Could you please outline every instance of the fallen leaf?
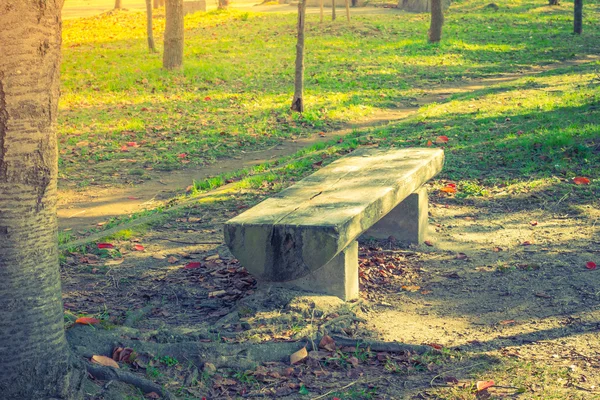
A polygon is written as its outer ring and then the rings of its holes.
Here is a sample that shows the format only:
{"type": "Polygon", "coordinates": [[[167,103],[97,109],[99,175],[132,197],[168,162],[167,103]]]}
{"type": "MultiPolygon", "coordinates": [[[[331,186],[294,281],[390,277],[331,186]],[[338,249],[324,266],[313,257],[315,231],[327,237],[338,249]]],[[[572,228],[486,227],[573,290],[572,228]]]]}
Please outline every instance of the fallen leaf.
{"type": "Polygon", "coordinates": [[[129,150],[128,146],[126,145],[122,145],[124,146],[121,146],[120,150],[123,152],[128,152],[129,150]]]}
{"type": "Polygon", "coordinates": [[[434,343],[428,343],[427,346],[429,346],[437,350],[440,350],[444,347],[440,344],[434,343]]]}
{"type": "Polygon", "coordinates": [[[112,259],[105,262],[105,265],[108,266],[119,265],[123,263],[124,262],[124,258],[120,258],[118,259],[112,259]]]}
{"type": "Polygon", "coordinates": [[[586,177],[575,177],[574,179],[573,177],[573,182],[577,185],[587,185],[590,183],[590,179],[586,177]]]}
{"type": "Polygon", "coordinates": [[[530,225],[533,226],[537,226],[538,224],[538,222],[534,220],[532,220],[531,222],[530,220],[530,225]]]}
{"type": "Polygon", "coordinates": [[[503,249],[499,247],[494,247],[493,250],[495,252],[499,252],[503,251],[503,249]]]}
{"type": "Polygon", "coordinates": [[[176,257],[172,256],[170,256],[167,261],[172,264],[176,263],[177,261],[178,263],[178,259],[176,257]]]}
{"type": "Polygon", "coordinates": [[[440,189],[441,192],[450,193],[456,193],[457,191],[458,190],[454,187],[449,185],[440,189]]]}
{"type": "Polygon", "coordinates": [[[464,260],[468,259],[468,256],[464,253],[459,253],[454,257],[459,260],[464,260]]]}
{"type": "Polygon", "coordinates": [[[139,244],[135,244],[133,247],[134,250],[137,251],[143,251],[145,250],[144,246],[139,244]]]}
{"type": "Polygon", "coordinates": [[[359,360],[354,356],[350,356],[347,361],[355,368],[357,368],[359,364],[359,360]]]}
{"type": "Polygon", "coordinates": [[[512,320],[505,320],[499,321],[499,324],[504,325],[514,324],[517,321],[510,319],[512,320]]]}
{"type": "Polygon", "coordinates": [[[99,355],[93,355],[90,362],[94,363],[109,367],[113,367],[118,369],[119,367],[118,363],[111,358],[105,356],[99,355]]]}
{"type": "Polygon", "coordinates": [[[415,292],[419,290],[420,290],[420,286],[414,285],[405,285],[401,286],[401,289],[405,291],[411,292],[415,292]]]}
{"type": "Polygon", "coordinates": [[[320,132],[318,133],[320,137],[325,137],[325,133],[324,132],[320,132]]]}
{"type": "Polygon", "coordinates": [[[133,196],[128,196],[127,199],[130,200],[138,200],[141,198],[133,196]]]}
{"type": "Polygon", "coordinates": [[[430,140],[428,140],[426,145],[429,147],[431,147],[433,144],[434,143],[430,140]]]}
{"type": "Polygon", "coordinates": [[[77,324],[88,325],[92,325],[100,323],[100,322],[98,319],[89,317],[80,317],[74,322],[77,324]]]}
{"type": "Polygon", "coordinates": [[[432,242],[428,240],[427,240],[423,242],[425,243],[424,244],[431,247],[432,245],[433,247],[433,242],[432,242]]]}
{"type": "Polygon", "coordinates": [[[187,153],[180,153],[179,155],[178,153],[178,158],[182,159],[187,157],[187,153]]]}
{"type": "Polygon", "coordinates": [[[427,295],[433,293],[431,290],[422,290],[420,293],[423,295],[427,295]]]}
{"type": "Polygon", "coordinates": [[[206,261],[212,261],[220,259],[220,255],[218,254],[213,254],[215,255],[208,256],[203,259],[206,261]]]}
{"type": "Polygon", "coordinates": [[[303,348],[294,353],[290,356],[290,362],[293,366],[294,365],[302,361],[308,357],[308,353],[306,349],[307,348],[303,348]]]}
{"type": "Polygon", "coordinates": [[[586,263],[586,268],[590,270],[593,270],[597,268],[597,264],[595,262],[591,261],[590,261],[586,263]]]}
{"type": "Polygon", "coordinates": [[[138,147],[140,146],[136,143],[138,142],[128,142],[125,144],[129,147],[138,147]]]}
{"type": "Polygon", "coordinates": [[[219,290],[217,291],[209,292],[209,293],[208,297],[211,298],[218,297],[226,294],[227,292],[224,290],[219,290]]]}
{"type": "Polygon", "coordinates": [[[98,249],[110,249],[114,248],[114,245],[110,243],[98,243],[97,246],[98,249]]]}
{"type": "Polygon", "coordinates": [[[447,136],[441,135],[443,136],[438,136],[435,141],[435,143],[440,144],[446,143],[450,140],[449,139],[447,136]]]}
{"type": "Polygon", "coordinates": [[[324,335],[321,340],[319,344],[319,348],[323,348],[329,351],[334,351],[336,350],[336,346],[335,342],[330,336],[326,335],[324,335]]]}
{"type": "Polygon", "coordinates": [[[495,382],[492,380],[488,381],[477,381],[476,386],[478,392],[485,390],[495,385],[495,382]]]}
{"type": "Polygon", "coordinates": [[[204,101],[210,101],[211,99],[211,97],[207,96],[204,98],[204,101]]]}
{"type": "Polygon", "coordinates": [[[523,246],[528,246],[532,245],[532,242],[530,241],[525,241],[520,244],[523,246]]]}
{"type": "Polygon", "coordinates": [[[201,267],[201,263],[199,262],[190,262],[184,266],[184,269],[196,269],[201,267]]]}

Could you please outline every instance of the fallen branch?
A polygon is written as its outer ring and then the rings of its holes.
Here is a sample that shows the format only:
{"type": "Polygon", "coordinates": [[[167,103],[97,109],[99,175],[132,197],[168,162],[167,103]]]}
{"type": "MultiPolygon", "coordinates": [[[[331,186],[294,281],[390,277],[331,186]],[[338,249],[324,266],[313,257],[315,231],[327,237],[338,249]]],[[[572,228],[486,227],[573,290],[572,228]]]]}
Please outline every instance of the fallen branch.
{"type": "Polygon", "coordinates": [[[131,385],[141,390],[144,394],[154,392],[158,394],[163,398],[169,400],[175,400],[175,397],[159,385],[138,376],[132,373],[109,367],[88,363],[86,367],[88,373],[96,379],[104,381],[120,381],[131,385]]]}

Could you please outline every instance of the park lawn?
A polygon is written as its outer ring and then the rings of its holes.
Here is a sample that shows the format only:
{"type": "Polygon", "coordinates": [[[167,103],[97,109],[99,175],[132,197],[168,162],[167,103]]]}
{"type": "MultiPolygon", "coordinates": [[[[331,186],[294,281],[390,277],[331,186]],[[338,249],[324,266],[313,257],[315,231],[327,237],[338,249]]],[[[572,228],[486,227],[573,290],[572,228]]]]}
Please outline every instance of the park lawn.
{"type": "MultiPolygon", "coordinates": [[[[150,179],[152,172],[197,167],[238,156],[245,151],[272,146],[281,140],[334,131],[348,123],[367,120],[375,112],[410,106],[423,90],[440,84],[528,70],[532,67],[597,53],[600,47],[597,21],[600,14],[599,4],[586,4],[586,21],[582,37],[571,35],[571,4],[551,8],[534,2],[514,2],[501,5],[497,13],[485,7],[486,1],[456,1],[447,14],[443,41],[439,46],[426,43],[428,16],[387,10],[378,15],[355,15],[350,25],[342,20],[320,24],[317,15],[309,15],[307,26],[306,83],[306,112],[302,115],[289,111],[292,94],[295,34],[295,15],[230,12],[197,13],[186,17],[185,66],[183,72],[169,73],[161,69],[161,55],[147,52],[144,13],[121,11],[94,17],[65,21],[59,127],[61,185],[82,187],[92,184],[125,184],[150,179]]],[[[537,104],[512,110],[508,102],[501,113],[515,116],[510,123],[500,124],[492,142],[489,127],[498,125],[499,110],[479,110],[476,117],[489,130],[473,127],[473,109],[450,118],[431,115],[433,125],[400,124],[376,131],[376,137],[388,137],[403,145],[423,144],[413,139],[433,129],[447,136],[459,135],[460,140],[451,140],[452,151],[474,152],[473,147],[484,144],[485,155],[494,148],[529,143],[532,132],[505,141],[497,135],[517,135],[515,120],[540,125],[543,117],[552,119],[554,107],[538,114],[537,104]]],[[[492,164],[491,158],[463,160],[447,172],[454,180],[465,169],[469,179],[479,177],[478,171],[492,164]]],[[[154,19],[155,37],[160,48],[165,16],[159,12],[154,19]]],[[[574,111],[568,118],[573,126],[594,116],[574,111]]],[[[570,133],[568,141],[586,146],[581,135],[570,133]]],[[[544,164],[553,165],[559,155],[552,153],[544,164]]],[[[549,101],[562,102],[559,92],[549,95],[549,101]]],[[[566,125],[559,115],[554,123],[558,128],[566,125]]],[[[468,103],[468,99],[455,99],[452,103],[468,103]]]]}

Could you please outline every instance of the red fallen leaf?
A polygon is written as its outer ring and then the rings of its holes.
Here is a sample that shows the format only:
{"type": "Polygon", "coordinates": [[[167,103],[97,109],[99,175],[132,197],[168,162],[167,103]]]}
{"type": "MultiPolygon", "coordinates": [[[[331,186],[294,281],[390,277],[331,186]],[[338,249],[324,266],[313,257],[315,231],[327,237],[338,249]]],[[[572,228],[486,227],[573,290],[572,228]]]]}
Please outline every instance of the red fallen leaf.
{"type": "Polygon", "coordinates": [[[437,350],[441,350],[443,347],[442,345],[435,343],[428,343],[427,345],[437,350]]]}
{"type": "Polygon", "coordinates": [[[125,144],[129,147],[139,147],[137,143],[138,142],[128,142],[125,144]]]}
{"type": "Polygon", "coordinates": [[[520,245],[524,246],[528,246],[532,245],[532,242],[530,241],[525,241],[520,245]]]}
{"type": "Polygon", "coordinates": [[[441,135],[443,136],[439,136],[435,139],[435,143],[440,144],[446,143],[450,140],[449,139],[447,136],[441,135]]]}
{"type": "Polygon", "coordinates": [[[336,142],[338,143],[342,143],[343,142],[343,138],[341,138],[336,142]]]}
{"type": "Polygon", "coordinates": [[[133,247],[134,250],[137,251],[144,251],[145,249],[143,245],[135,244],[133,247]]]}
{"type": "Polygon", "coordinates": [[[590,270],[593,270],[597,268],[597,264],[595,262],[591,261],[590,261],[586,263],[586,268],[590,270]]]}
{"type": "Polygon", "coordinates": [[[127,199],[130,200],[138,200],[141,198],[133,196],[128,196],[127,199]]]}
{"type": "Polygon", "coordinates": [[[110,243],[98,243],[97,246],[98,249],[110,249],[114,248],[114,245],[110,243]]]}
{"type": "Polygon", "coordinates": [[[432,245],[433,247],[433,243],[431,241],[427,240],[423,242],[425,243],[423,244],[427,244],[426,245],[431,247],[432,245]]]}
{"type": "Polygon", "coordinates": [[[196,269],[201,267],[201,263],[199,262],[190,262],[184,266],[184,269],[196,269]]]}
{"type": "Polygon", "coordinates": [[[454,187],[449,185],[446,186],[440,189],[441,192],[449,193],[456,193],[457,191],[458,190],[454,187]]]}
{"type": "Polygon", "coordinates": [[[587,185],[590,183],[590,179],[585,177],[575,177],[574,179],[573,177],[573,182],[577,185],[587,185]]]}
{"type": "Polygon", "coordinates": [[[92,325],[100,323],[100,322],[98,319],[89,317],[80,317],[74,322],[77,324],[88,325],[92,325]]]}
{"type": "Polygon", "coordinates": [[[538,224],[538,222],[534,220],[532,220],[531,222],[530,220],[530,225],[535,226],[539,225],[538,224]]]}
{"type": "Polygon", "coordinates": [[[211,99],[211,97],[207,96],[204,98],[204,101],[210,101],[211,99]]]}
{"type": "Polygon", "coordinates": [[[325,133],[324,132],[320,132],[318,133],[320,137],[325,137],[325,133]]]}
{"type": "Polygon", "coordinates": [[[127,145],[122,145],[124,146],[121,146],[120,150],[123,152],[128,152],[129,150],[127,145]]]}
{"type": "Polygon", "coordinates": [[[495,385],[495,382],[492,380],[488,381],[477,381],[476,386],[478,392],[485,390],[495,385]]]}
{"type": "Polygon", "coordinates": [[[178,158],[182,159],[187,157],[187,153],[180,153],[179,155],[178,153],[178,158]]]}
{"type": "Polygon", "coordinates": [[[431,147],[433,144],[434,143],[430,140],[428,140],[426,145],[429,147],[431,147]]]}

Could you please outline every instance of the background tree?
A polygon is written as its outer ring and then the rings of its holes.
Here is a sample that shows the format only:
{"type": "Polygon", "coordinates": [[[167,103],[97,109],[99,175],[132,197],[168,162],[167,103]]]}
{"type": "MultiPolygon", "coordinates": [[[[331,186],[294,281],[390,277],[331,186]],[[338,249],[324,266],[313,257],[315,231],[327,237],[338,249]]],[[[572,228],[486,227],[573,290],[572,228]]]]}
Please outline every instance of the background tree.
{"type": "Polygon", "coordinates": [[[583,4],[583,0],[574,0],[574,33],[577,34],[581,34],[582,32],[582,16],[583,4]]]}
{"type": "Polygon", "coordinates": [[[0,54],[9,56],[0,57],[0,369],[0,397],[4,399],[66,399],[78,397],[83,375],[73,368],[64,332],[63,310],[59,270],[56,208],[57,198],[57,148],[56,127],[61,39],[61,18],[62,0],[21,0],[10,2],[10,7],[2,6],[0,14],[0,54]]]}
{"type": "Polygon", "coordinates": [[[183,0],[167,0],[165,16],[166,20],[164,38],[163,67],[168,70],[177,69],[182,67],[183,60],[184,38],[184,23],[183,0]]]}
{"type": "Polygon", "coordinates": [[[442,33],[442,29],[444,21],[443,9],[442,0],[431,0],[431,20],[430,27],[428,33],[428,38],[429,42],[434,43],[438,43],[441,39],[442,33]]]}
{"type": "Polygon", "coordinates": [[[153,26],[152,15],[152,0],[146,0],[147,20],[147,37],[149,49],[152,53],[156,51],[153,36],[153,29],[152,24],[153,26]]]}
{"type": "Polygon", "coordinates": [[[218,9],[220,10],[224,10],[228,9],[229,4],[229,0],[218,0],[218,9]]]}
{"type": "Polygon", "coordinates": [[[122,4],[121,0],[115,0],[115,4],[114,9],[120,9],[122,8],[122,4]]]}
{"type": "Polygon", "coordinates": [[[298,4],[298,15],[296,52],[295,71],[295,87],[293,101],[291,107],[293,111],[304,112],[303,95],[304,62],[304,45],[305,23],[306,0],[301,0],[298,4]]]}
{"type": "Polygon", "coordinates": [[[560,4],[559,0],[549,0],[549,5],[553,6],[558,5],[560,4]]]}
{"type": "Polygon", "coordinates": [[[160,7],[160,1],[158,0],[153,0],[153,8],[157,9],[158,8],[160,7]]]}

